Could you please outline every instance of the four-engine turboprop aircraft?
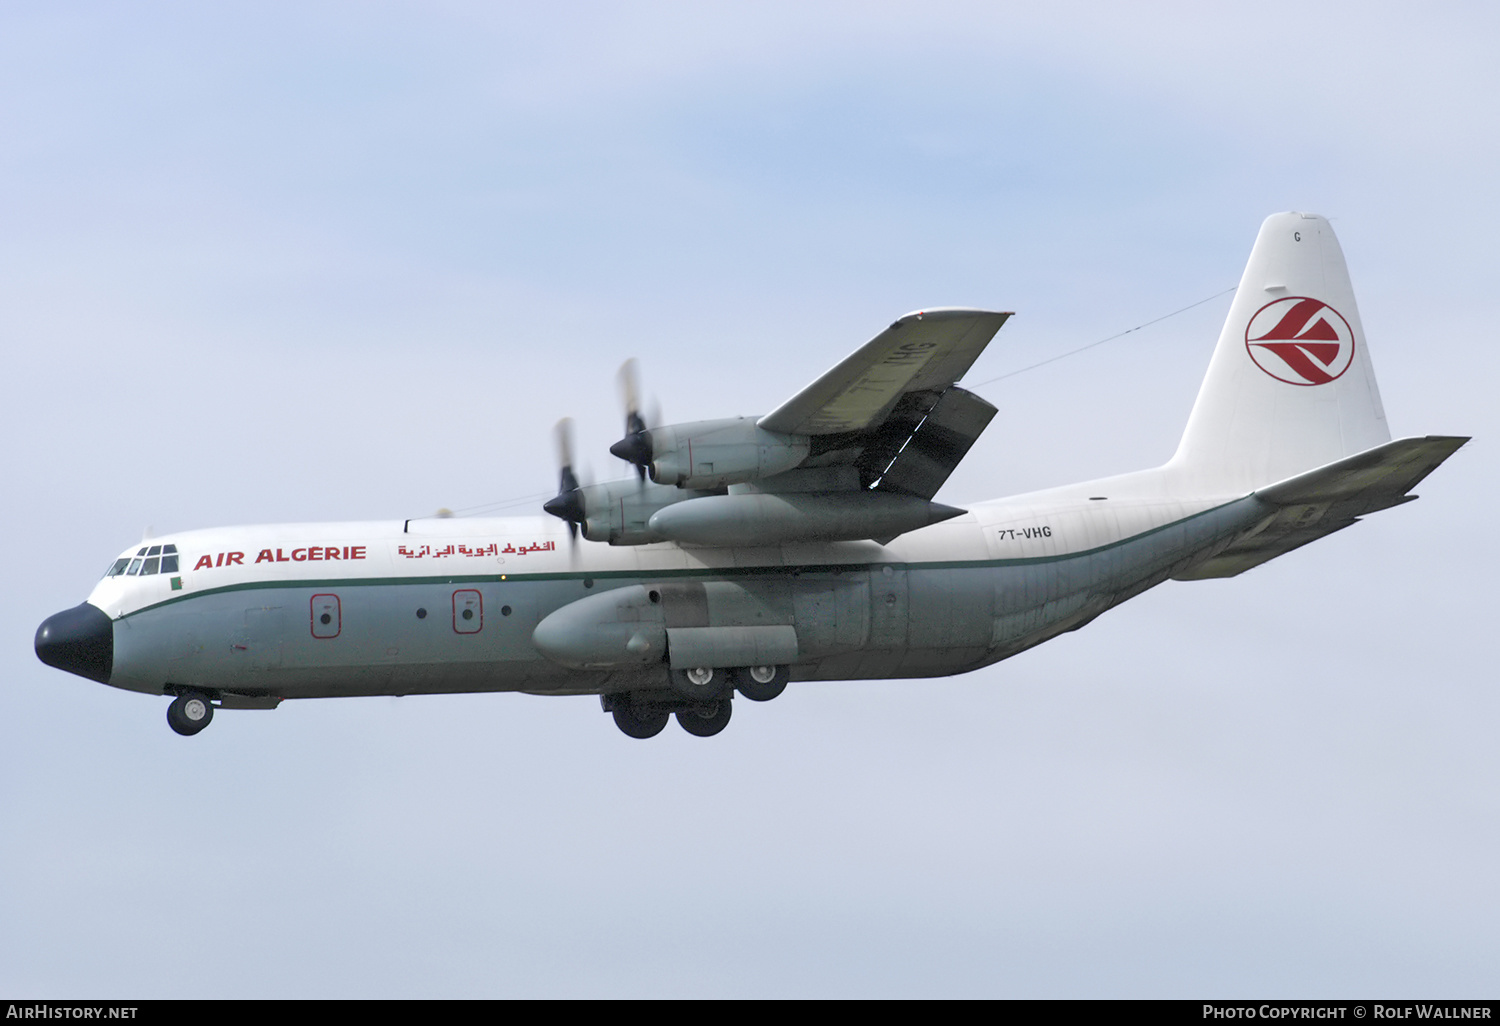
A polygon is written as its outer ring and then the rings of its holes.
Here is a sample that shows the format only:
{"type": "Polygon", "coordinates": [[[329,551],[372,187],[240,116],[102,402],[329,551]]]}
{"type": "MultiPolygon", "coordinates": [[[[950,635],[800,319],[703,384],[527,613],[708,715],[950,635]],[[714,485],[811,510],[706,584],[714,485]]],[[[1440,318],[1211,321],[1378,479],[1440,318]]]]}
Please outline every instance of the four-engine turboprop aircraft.
{"type": "Polygon", "coordinates": [[[1435,435],[1391,441],[1342,253],[1327,220],[1291,212],[1264,221],[1176,455],[1162,467],[956,509],[931,500],[997,410],[956,384],[1010,315],[963,308],[908,314],[768,415],[648,428],[630,400],[626,435],[611,450],[641,468],[640,478],[580,488],[565,455],[560,494],[544,508],[556,517],[253,526],[177,533],[123,552],[83,604],[46,619],[34,641],[42,662],[115,687],[171,697],[167,721],[182,735],[203,730],[217,708],[272,708],[286,698],[489,691],[598,696],[626,735],[652,737],[673,714],[689,733],[710,737],[728,724],[733,696],[769,701],[793,681],[943,676],[977,669],[1084,625],[1105,610],[1164,581],[1232,576],[1394,505],[1468,439],[1435,435]]]}

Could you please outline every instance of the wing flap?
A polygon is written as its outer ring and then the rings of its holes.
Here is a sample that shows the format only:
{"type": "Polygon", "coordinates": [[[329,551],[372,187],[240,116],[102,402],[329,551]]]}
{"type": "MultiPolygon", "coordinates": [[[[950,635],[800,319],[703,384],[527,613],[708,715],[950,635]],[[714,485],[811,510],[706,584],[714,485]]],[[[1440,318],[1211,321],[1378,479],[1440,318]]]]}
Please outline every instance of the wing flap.
{"type": "Polygon", "coordinates": [[[902,431],[898,437],[892,434],[884,445],[887,428],[882,428],[879,438],[866,451],[860,462],[863,477],[867,467],[877,481],[876,489],[932,499],[997,413],[995,407],[975,394],[955,386],[948,389],[915,428],[902,431]]]}

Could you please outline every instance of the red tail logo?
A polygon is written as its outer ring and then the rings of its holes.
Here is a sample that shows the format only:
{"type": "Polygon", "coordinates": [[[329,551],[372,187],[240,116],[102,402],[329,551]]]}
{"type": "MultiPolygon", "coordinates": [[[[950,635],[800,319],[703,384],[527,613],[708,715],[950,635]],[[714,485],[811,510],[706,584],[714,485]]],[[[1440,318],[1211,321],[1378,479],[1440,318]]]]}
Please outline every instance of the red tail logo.
{"type": "Polygon", "coordinates": [[[1266,304],[1250,319],[1246,332],[1247,351],[1258,367],[1276,379],[1293,385],[1322,385],[1339,378],[1352,363],[1356,340],[1351,326],[1336,310],[1319,300],[1303,297],[1288,297],[1266,304]]]}

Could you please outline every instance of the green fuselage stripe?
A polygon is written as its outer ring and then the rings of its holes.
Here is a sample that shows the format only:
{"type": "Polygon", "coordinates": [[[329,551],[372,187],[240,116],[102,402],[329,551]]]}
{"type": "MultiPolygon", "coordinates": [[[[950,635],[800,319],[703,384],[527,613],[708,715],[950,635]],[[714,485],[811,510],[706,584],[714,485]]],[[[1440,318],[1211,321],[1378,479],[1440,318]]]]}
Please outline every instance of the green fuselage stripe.
{"type": "Polygon", "coordinates": [[[771,575],[867,572],[887,566],[898,567],[906,571],[936,569],[980,569],[1042,564],[1086,557],[1138,541],[1254,497],[1247,496],[1095,548],[1057,555],[981,560],[954,560],[904,563],[888,561],[882,562],[776,565],[749,567],[703,567],[687,569],[647,569],[561,572],[526,574],[442,575],[362,578],[287,579],[234,584],[177,595],[122,615],[121,620],[165,606],[211,595],[250,590],[480,584],[583,580],[689,579],[707,577],[755,577],[771,575]]]}

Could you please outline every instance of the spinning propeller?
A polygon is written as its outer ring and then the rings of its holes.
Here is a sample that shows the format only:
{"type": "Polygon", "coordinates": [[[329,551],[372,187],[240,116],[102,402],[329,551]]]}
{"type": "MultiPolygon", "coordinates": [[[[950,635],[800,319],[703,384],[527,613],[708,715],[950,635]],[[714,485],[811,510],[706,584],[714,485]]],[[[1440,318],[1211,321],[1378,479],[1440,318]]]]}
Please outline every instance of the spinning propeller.
{"type": "MultiPolygon", "coordinates": [[[[611,447],[610,453],[637,466],[637,474],[642,487],[654,456],[648,421],[641,414],[637,364],[633,358],[621,365],[618,377],[625,409],[626,436],[611,447]]],[[[555,435],[560,470],[558,494],[543,505],[544,511],[567,522],[575,547],[580,527],[586,523],[589,515],[584,490],[574,469],[573,422],[571,418],[564,418],[556,424],[555,435]]],[[[653,420],[659,420],[659,410],[653,410],[653,420]]]]}
{"type": "Polygon", "coordinates": [[[626,432],[625,437],[610,447],[610,452],[619,458],[636,465],[639,478],[643,483],[654,454],[648,426],[640,411],[637,361],[632,357],[622,365],[618,373],[618,377],[626,414],[625,422],[626,432]]]}
{"type": "Polygon", "coordinates": [[[576,544],[579,527],[587,517],[578,479],[573,469],[573,420],[565,417],[558,422],[555,430],[560,468],[559,483],[559,493],[543,505],[544,511],[567,522],[571,539],[576,544]]]}

